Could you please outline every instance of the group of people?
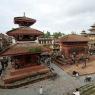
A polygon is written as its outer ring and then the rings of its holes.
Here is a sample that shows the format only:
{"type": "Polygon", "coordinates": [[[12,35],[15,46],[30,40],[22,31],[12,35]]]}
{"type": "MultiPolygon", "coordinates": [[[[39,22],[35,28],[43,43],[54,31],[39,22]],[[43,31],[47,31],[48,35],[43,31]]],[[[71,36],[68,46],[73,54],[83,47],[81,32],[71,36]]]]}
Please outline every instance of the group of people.
{"type": "Polygon", "coordinates": [[[40,56],[40,59],[41,63],[44,63],[49,67],[51,63],[51,56],[48,54],[44,54],[40,56]]]}

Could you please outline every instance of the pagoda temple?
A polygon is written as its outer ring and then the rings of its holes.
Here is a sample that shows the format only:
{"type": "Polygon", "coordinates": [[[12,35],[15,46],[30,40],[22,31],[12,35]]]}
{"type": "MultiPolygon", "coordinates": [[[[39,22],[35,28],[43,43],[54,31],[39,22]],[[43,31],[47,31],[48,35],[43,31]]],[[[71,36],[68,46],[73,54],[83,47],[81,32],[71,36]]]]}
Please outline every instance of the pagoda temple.
{"type": "Polygon", "coordinates": [[[93,50],[95,50],[95,24],[93,24],[89,30],[90,31],[87,35],[89,38],[90,39],[89,44],[89,48],[93,50]]]}
{"type": "Polygon", "coordinates": [[[40,63],[40,54],[44,52],[48,52],[51,50],[48,48],[46,48],[41,45],[37,43],[37,37],[41,36],[42,34],[43,36],[43,32],[40,31],[32,28],[30,26],[34,24],[36,21],[35,19],[29,18],[24,15],[25,16],[19,17],[15,17],[14,20],[14,24],[18,24],[19,26],[20,27],[11,30],[7,32],[7,35],[12,36],[15,38],[16,42],[16,43],[7,48],[6,50],[2,52],[0,56],[10,56],[11,60],[11,64],[12,68],[8,71],[10,73],[3,79],[5,84],[9,84],[16,81],[20,80],[24,78],[26,78],[35,74],[37,75],[38,74],[45,74],[49,72],[49,69],[45,66],[40,63]]]}
{"type": "Polygon", "coordinates": [[[90,39],[91,40],[95,41],[95,24],[93,24],[90,29],[89,28],[90,33],[88,33],[88,35],[90,39]]]}
{"type": "Polygon", "coordinates": [[[85,30],[83,30],[83,32],[82,30],[80,34],[83,36],[87,37],[87,34],[85,30]]]}
{"type": "Polygon", "coordinates": [[[88,45],[88,39],[89,38],[78,35],[74,34],[69,34],[71,35],[67,35],[59,39],[60,44],[60,48],[61,52],[67,57],[69,57],[74,53],[76,53],[78,55],[84,53],[82,54],[86,54],[87,53],[88,45]]]}

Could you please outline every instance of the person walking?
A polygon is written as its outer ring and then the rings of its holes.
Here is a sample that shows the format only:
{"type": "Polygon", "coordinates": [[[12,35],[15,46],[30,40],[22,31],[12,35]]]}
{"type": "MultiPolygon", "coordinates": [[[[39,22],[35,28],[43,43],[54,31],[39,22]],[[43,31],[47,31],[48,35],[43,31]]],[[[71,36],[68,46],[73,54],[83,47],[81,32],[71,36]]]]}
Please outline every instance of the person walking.
{"type": "Polygon", "coordinates": [[[77,87],[75,92],[72,93],[75,95],[80,95],[80,91],[78,89],[77,87]]]}
{"type": "Polygon", "coordinates": [[[42,85],[39,90],[39,95],[43,95],[43,90],[42,85]]]}
{"type": "Polygon", "coordinates": [[[79,77],[79,72],[76,72],[76,75],[75,75],[78,80],[79,77]]]}

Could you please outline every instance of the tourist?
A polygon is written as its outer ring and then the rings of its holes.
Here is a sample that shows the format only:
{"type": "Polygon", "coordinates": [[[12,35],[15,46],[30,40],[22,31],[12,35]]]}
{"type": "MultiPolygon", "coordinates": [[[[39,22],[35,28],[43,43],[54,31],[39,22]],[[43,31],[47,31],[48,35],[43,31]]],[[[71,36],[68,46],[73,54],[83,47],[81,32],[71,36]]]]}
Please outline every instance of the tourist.
{"type": "Polygon", "coordinates": [[[79,78],[79,72],[75,71],[72,72],[73,76],[76,76],[74,77],[79,78]]]}
{"type": "Polygon", "coordinates": [[[77,77],[75,78],[79,78],[79,73],[77,71],[75,76],[77,77]]]}
{"type": "Polygon", "coordinates": [[[43,90],[42,85],[39,90],[39,94],[42,95],[43,95],[43,90]]]}
{"type": "Polygon", "coordinates": [[[80,95],[80,91],[78,89],[77,87],[75,92],[72,93],[75,95],[80,95]]]}
{"type": "Polygon", "coordinates": [[[92,80],[91,76],[86,76],[84,80],[84,82],[91,82],[92,80]]]}
{"type": "Polygon", "coordinates": [[[76,73],[78,72],[74,71],[72,72],[73,76],[76,76],[76,73]]]}

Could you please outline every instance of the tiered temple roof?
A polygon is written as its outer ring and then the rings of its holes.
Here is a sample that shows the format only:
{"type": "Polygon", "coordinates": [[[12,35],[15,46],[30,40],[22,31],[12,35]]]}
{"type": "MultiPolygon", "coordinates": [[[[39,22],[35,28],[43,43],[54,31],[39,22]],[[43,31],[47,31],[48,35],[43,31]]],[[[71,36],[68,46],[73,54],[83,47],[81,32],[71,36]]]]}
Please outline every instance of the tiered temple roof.
{"type": "Polygon", "coordinates": [[[15,24],[19,24],[19,26],[28,26],[28,27],[34,24],[36,21],[35,19],[29,18],[25,16],[21,17],[16,17],[14,18],[14,22],[15,24]]]}
{"type": "Polygon", "coordinates": [[[14,36],[15,37],[17,35],[29,35],[32,36],[30,35],[37,36],[43,35],[43,32],[40,31],[29,27],[34,24],[36,21],[35,19],[29,18],[25,16],[21,16],[23,17],[15,17],[14,20],[14,24],[18,24],[19,26],[19,28],[15,28],[7,32],[8,35],[10,36],[14,36]]]}
{"type": "Polygon", "coordinates": [[[71,35],[67,35],[59,39],[60,42],[86,42],[90,40],[86,37],[79,35],[73,34],[69,34],[71,35]]]}
{"type": "Polygon", "coordinates": [[[23,27],[19,28],[16,28],[7,32],[7,34],[11,36],[20,35],[35,35],[36,36],[43,35],[43,32],[40,31],[29,27],[23,27]]]}
{"type": "Polygon", "coordinates": [[[81,35],[87,35],[86,31],[84,29],[82,32],[81,30],[81,35]]]}
{"type": "Polygon", "coordinates": [[[90,34],[95,35],[95,24],[93,24],[89,30],[91,32],[87,34],[90,34]]]}

